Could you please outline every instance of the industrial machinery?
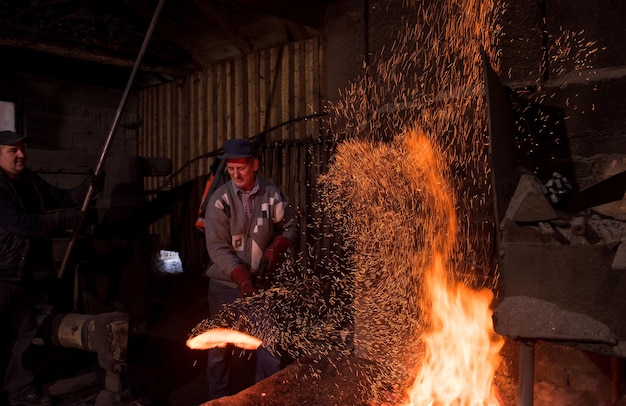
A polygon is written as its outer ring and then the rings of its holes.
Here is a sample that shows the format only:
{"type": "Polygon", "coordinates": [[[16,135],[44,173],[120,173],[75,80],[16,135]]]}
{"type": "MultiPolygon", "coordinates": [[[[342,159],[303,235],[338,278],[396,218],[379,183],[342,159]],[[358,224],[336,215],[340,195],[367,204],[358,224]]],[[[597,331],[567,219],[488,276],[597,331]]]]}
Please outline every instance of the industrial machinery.
{"type": "Polygon", "coordinates": [[[620,219],[601,215],[589,209],[598,205],[622,199],[626,186],[626,176],[623,172],[582,190],[576,189],[567,149],[567,141],[558,109],[522,101],[523,125],[516,124],[510,90],[503,86],[485,56],[484,67],[488,103],[494,209],[497,233],[498,257],[501,275],[499,281],[500,300],[493,314],[495,332],[514,338],[520,345],[520,374],[519,405],[532,405],[534,376],[534,344],[538,339],[620,358],[626,358],[626,298],[623,293],[626,289],[626,246],[622,243],[626,229],[626,223],[620,219]],[[522,136],[532,137],[533,154],[524,150],[522,136]],[[538,126],[525,135],[519,133],[518,128],[529,128],[531,122],[538,126]],[[560,194],[559,185],[567,193],[560,194]]]}
{"type": "MultiPolygon", "coordinates": [[[[112,156],[107,163],[104,188],[90,206],[97,214],[97,223],[90,226],[77,238],[67,273],[54,285],[56,290],[51,294],[52,302],[41,306],[42,311],[38,318],[40,330],[35,343],[82,350],[97,354],[98,364],[104,372],[104,387],[97,396],[96,405],[108,406],[120,401],[123,395],[122,374],[125,369],[129,335],[139,330],[150,321],[153,306],[150,287],[151,269],[151,260],[156,249],[152,244],[148,226],[161,212],[148,204],[143,187],[145,176],[163,176],[172,172],[170,159],[146,158],[131,156],[112,156]]],[[[76,377],[63,388],[51,387],[52,395],[59,395],[94,384],[93,379],[76,377]]],[[[68,245],[68,238],[53,239],[53,252],[57,264],[63,259],[68,245]]]]}

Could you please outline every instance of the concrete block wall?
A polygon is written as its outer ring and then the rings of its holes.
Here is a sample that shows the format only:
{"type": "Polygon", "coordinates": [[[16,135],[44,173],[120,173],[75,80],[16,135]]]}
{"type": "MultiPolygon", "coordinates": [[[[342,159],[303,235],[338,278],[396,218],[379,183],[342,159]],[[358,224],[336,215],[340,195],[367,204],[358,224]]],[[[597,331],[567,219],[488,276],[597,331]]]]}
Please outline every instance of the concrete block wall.
{"type": "MultiPolygon", "coordinates": [[[[110,129],[122,94],[120,89],[63,80],[59,80],[11,72],[0,76],[0,99],[17,102],[18,108],[17,113],[21,131],[30,138],[28,146],[28,164],[30,168],[40,173],[49,181],[63,187],[72,186],[82,179],[88,168],[95,169],[101,152],[110,129]]],[[[136,154],[136,101],[131,95],[121,116],[120,123],[111,145],[110,154],[136,154]]]]}
{"type": "Polygon", "coordinates": [[[510,0],[502,18],[503,36],[501,41],[502,59],[501,81],[513,88],[534,87],[530,95],[545,104],[562,108],[565,114],[565,124],[575,172],[579,185],[585,187],[597,182],[618,171],[626,169],[622,162],[626,149],[626,44],[623,40],[626,36],[622,21],[626,18],[626,3],[604,0],[595,2],[551,0],[510,0]],[[570,49],[569,54],[562,53],[564,49],[570,49]],[[544,49],[548,50],[547,58],[543,53],[544,49]]]}

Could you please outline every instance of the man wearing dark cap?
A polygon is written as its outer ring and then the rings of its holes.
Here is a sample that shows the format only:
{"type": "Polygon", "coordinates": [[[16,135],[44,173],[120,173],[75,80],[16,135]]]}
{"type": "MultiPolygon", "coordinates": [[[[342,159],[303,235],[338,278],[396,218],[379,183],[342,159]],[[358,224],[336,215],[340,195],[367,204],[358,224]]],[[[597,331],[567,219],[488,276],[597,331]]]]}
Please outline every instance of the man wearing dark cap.
{"type": "MultiPolygon", "coordinates": [[[[218,158],[226,160],[226,168],[231,180],[217,189],[209,198],[205,218],[206,245],[212,264],[205,274],[210,278],[209,291],[209,309],[211,317],[215,316],[225,304],[256,293],[255,278],[262,268],[264,274],[273,272],[278,266],[284,253],[292,244],[296,237],[297,230],[291,207],[278,187],[256,176],[259,166],[255,145],[249,139],[233,139],[227,141],[223,154],[218,158]]],[[[209,398],[213,399],[230,394],[230,363],[233,350],[228,348],[209,349],[208,370],[209,398]]],[[[278,371],[281,367],[281,359],[265,348],[261,347],[257,350],[256,382],[278,371]]]]}
{"type": "Polygon", "coordinates": [[[50,237],[55,233],[71,229],[82,219],[82,211],[75,209],[68,209],[51,212],[49,210],[77,207],[88,191],[90,178],[74,189],[60,189],[48,183],[27,168],[25,137],[10,131],[0,131],[0,346],[0,375],[3,389],[11,405],[51,405],[51,399],[42,393],[34,381],[34,376],[25,366],[27,351],[32,343],[37,328],[34,310],[37,288],[55,277],[50,237]]]}

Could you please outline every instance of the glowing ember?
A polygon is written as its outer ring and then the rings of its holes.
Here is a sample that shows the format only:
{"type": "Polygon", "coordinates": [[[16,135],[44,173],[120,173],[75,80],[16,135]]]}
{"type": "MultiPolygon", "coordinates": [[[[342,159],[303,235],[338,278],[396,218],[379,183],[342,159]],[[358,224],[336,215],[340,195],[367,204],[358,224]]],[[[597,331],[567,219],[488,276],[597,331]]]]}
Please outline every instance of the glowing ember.
{"type": "Polygon", "coordinates": [[[202,333],[187,340],[186,344],[189,348],[202,350],[207,349],[224,347],[228,344],[232,344],[240,348],[247,350],[256,350],[262,343],[262,341],[252,336],[235,330],[223,328],[213,328],[202,333]]]}

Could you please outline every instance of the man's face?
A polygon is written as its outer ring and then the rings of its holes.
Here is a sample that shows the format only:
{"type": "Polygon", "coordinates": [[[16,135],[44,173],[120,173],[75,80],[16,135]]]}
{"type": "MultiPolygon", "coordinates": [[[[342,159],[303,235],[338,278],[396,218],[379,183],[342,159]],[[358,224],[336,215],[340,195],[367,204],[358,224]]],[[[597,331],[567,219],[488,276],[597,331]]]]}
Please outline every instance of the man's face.
{"type": "Polygon", "coordinates": [[[14,145],[0,145],[0,168],[5,171],[10,178],[17,178],[21,172],[26,168],[26,150],[23,142],[20,142],[14,145]]]}
{"type": "Polygon", "coordinates": [[[255,158],[242,158],[238,159],[229,159],[226,164],[227,170],[232,180],[233,184],[243,191],[250,191],[254,185],[256,177],[256,173],[259,168],[259,161],[255,158]]]}

